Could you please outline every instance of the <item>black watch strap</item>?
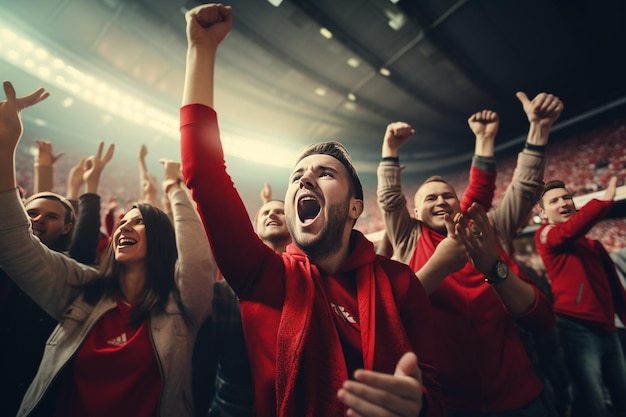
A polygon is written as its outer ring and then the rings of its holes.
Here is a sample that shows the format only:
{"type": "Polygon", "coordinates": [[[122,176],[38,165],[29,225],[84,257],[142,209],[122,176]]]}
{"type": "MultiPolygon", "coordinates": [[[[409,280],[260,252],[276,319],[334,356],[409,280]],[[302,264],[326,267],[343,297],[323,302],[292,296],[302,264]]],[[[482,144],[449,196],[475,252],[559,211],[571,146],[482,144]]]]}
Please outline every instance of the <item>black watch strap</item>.
{"type": "Polygon", "coordinates": [[[507,264],[503,261],[501,259],[497,259],[494,265],[488,274],[485,274],[485,281],[492,285],[498,284],[504,281],[508,278],[509,273],[509,269],[507,264]]]}

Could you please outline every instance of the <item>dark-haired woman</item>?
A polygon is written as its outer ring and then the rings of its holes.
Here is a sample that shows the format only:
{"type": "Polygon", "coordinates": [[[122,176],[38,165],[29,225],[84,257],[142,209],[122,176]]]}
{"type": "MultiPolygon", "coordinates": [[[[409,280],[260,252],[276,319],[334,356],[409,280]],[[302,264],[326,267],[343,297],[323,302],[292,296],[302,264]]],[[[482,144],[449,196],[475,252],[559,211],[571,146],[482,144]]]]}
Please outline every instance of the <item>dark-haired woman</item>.
{"type": "Polygon", "coordinates": [[[215,269],[207,239],[195,209],[180,181],[180,164],[166,161],[163,186],[172,204],[174,225],[161,210],[148,204],[138,204],[123,217],[115,231],[98,270],[46,248],[30,231],[30,222],[25,212],[16,187],[14,154],[22,132],[20,111],[46,98],[47,94],[41,89],[28,96],[17,98],[12,84],[4,82],[7,100],[0,102],[0,237],[0,265],[12,279],[59,323],[48,340],[38,372],[21,405],[18,415],[83,416],[191,416],[193,412],[191,393],[191,365],[192,351],[198,328],[210,312],[213,280],[215,269]]]}

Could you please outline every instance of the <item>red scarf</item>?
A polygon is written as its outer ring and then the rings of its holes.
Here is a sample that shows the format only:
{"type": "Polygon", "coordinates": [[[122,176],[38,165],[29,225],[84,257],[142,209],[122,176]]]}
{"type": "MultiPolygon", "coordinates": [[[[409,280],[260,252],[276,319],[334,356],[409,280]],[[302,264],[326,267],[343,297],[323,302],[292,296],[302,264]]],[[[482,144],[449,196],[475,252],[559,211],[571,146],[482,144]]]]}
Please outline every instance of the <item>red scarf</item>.
{"type": "MultiPolygon", "coordinates": [[[[276,393],[278,416],[331,416],[344,415],[346,409],[336,396],[338,390],[348,377],[341,344],[322,285],[320,272],[301,251],[293,245],[288,248],[288,255],[283,256],[287,273],[285,301],[278,331],[277,357],[281,359],[277,364],[276,393]]],[[[382,258],[376,256],[372,244],[359,232],[353,231],[352,238],[353,250],[341,270],[356,270],[357,292],[362,341],[363,362],[366,369],[372,369],[382,372],[393,373],[396,364],[403,353],[413,350],[409,343],[397,309],[390,280],[379,262],[382,258]]]]}

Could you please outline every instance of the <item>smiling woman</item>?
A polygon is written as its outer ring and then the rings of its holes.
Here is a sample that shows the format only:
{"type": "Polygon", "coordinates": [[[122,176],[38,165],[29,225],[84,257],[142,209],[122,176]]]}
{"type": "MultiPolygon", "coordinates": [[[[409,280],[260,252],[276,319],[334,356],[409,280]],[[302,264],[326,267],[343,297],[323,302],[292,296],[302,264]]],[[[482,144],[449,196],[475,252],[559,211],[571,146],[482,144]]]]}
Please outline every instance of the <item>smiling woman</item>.
{"type": "Polygon", "coordinates": [[[76,262],[63,254],[50,249],[41,242],[50,235],[63,233],[67,214],[62,202],[38,197],[29,202],[27,217],[15,183],[15,150],[22,133],[20,111],[46,98],[47,94],[41,89],[26,97],[17,98],[12,85],[6,81],[4,85],[7,100],[0,102],[0,202],[3,209],[0,224],[0,267],[38,304],[59,323],[49,339],[37,374],[26,394],[17,415],[26,416],[36,410],[46,415],[82,416],[93,414],[147,416],[161,415],[192,416],[191,367],[192,350],[199,327],[210,313],[213,281],[216,271],[206,237],[194,208],[181,182],[180,164],[165,160],[163,188],[172,205],[174,225],[163,211],[149,204],[138,204],[123,217],[102,257],[99,269],[76,262]],[[40,239],[30,232],[31,222],[40,239]]]}

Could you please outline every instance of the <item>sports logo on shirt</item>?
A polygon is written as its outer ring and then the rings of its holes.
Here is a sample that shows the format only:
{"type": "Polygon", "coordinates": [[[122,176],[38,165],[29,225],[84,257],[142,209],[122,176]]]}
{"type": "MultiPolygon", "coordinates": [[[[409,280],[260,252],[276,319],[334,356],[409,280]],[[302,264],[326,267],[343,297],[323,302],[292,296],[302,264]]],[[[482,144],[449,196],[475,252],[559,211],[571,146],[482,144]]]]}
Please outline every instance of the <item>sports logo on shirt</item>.
{"type": "Polygon", "coordinates": [[[127,343],[128,340],[127,339],[126,333],[121,333],[123,334],[119,336],[114,338],[107,341],[107,344],[114,346],[121,346],[127,343]]]}
{"type": "Polygon", "coordinates": [[[349,312],[344,309],[346,308],[342,306],[338,306],[333,303],[330,303],[333,310],[338,316],[343,317],[344,320],[350,323],[356,323],[356,321],[353,317],[349,312]]]}

